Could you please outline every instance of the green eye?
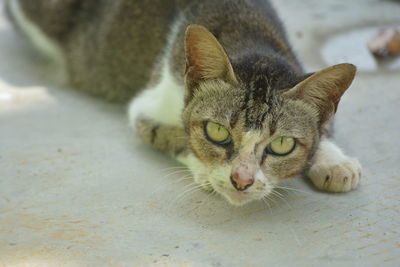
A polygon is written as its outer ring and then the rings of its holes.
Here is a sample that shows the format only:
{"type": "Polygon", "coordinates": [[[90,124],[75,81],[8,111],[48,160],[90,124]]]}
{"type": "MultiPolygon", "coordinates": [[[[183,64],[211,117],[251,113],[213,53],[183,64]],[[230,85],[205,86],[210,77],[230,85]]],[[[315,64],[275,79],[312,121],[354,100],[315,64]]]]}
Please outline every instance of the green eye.
{"type": "Polygon", "coordinates": [[[274,155],[281,156],[285,156],[291,153],[294,149],[296,144],[296,140],[292,137],[280,136],[272,141],[268,146],[267,148],[267,152],[274,155]]]}
{"type": "Polygon", "coordinates": [[[229,143],[231,139],[230,138],[230,134],[228,130],[223,126],[219,124],[212,122],[207,122],[205,126],[205,134],[207,138],[208,139],[213,142],[217,144],[221,144],[221,145],[229,143]]]}

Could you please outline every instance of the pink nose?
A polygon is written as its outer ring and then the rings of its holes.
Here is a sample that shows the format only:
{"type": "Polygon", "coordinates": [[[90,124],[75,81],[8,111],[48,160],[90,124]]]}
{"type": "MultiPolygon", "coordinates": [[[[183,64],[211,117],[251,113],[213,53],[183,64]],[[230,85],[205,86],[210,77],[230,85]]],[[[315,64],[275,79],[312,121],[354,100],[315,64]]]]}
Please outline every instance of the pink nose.
{"type": "Polygon", "coordinates": [[[236,189],[239,191],[243,191],[250,187],[254,182],[254,178],[246,175],[242,175],[238,172],[233,172],[233,173],[230,178],[231,182],[235,189],[236,189]]]}

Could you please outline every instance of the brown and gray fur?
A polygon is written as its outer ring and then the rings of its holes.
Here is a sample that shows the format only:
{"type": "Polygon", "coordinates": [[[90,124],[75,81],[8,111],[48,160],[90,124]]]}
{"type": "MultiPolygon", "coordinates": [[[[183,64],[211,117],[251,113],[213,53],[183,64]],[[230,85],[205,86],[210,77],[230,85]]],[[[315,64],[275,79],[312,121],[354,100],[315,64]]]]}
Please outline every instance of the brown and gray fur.
{"type": "Polygon", "coordinates": [[[65,0],[61,1],[39,0],[18,0],[28,18],[37,25],[53,40],[62,47],[66,59],[71,85],[77,88],[113,100],[125,102],[147,84],[155,64],[162,55],[168,39],[169,28],[184,9],[185,19],[178,37],[174,42],[173,55],[174,60],[173,65],[174,73],[178,79],[182,79],[185,62],[183,46],[184,30],[186,25],[193,24],[203,25],[214,33],[232,58],[243,56],[247,52],[256,49],[265,56],[269,54],[281,55],[296,67],[300,66],[290,48],[279,20],[267,1],[236,1],[226,0],[222,1],[156,0],[131,1],[121,0],[65,0]],[[258,32],[257,39],[247,39],[246,35],[250,37],[258,32]],[[239,41],[245,39],[246,51],[239,41]]]}
{"type": "Polygon", "coordinates": [[[162,83],[165,67],[169,70],[171,82],[182,90],[182,108],[177,121],[147,115],[146,110],[135,110],[140,100],[133,100],[131,105],[134,115],[130,114],[133,124],[143,141],[177,158],[191,169],[196,182],[222,194],[233,204],[240,205],[252,200],[265,197],[281,181],[305,172],[318,188],[329,191],[342,192],[355,188],[361,175],[359,161],[346,157],[325,135],[324,130],[330,122],[342,95],[350,85],[355,74],[355,67],[349,64],[340,64],[313,74],[305,74],[291,48],[280,20],[268,1],[256,0],[223,0],[219,1],[159,0],[130,1],[126,0],[69,0],[65,1],[35,0],[19,0],[20,6],[27,18],[39,28],[60,47],[68,70],[69,80],[72,86],[110,100],[126,102],[144,88],[143,92],[137,99],[146,99],[146,91],[155,90],[162,83]],[[220,146],[210,143],[204,136],[204,126],[209,120],[227,127],[233,140],[228,146],[220,146]],[[292,136],[298,141],[295,150],[285,157],[276,157],[266,153],[265,149],[272,140],[280,136],[292,136]],[[231,185],[232,175],[245,182],[252,181],[248,190],[239,189],[231,185]]]}

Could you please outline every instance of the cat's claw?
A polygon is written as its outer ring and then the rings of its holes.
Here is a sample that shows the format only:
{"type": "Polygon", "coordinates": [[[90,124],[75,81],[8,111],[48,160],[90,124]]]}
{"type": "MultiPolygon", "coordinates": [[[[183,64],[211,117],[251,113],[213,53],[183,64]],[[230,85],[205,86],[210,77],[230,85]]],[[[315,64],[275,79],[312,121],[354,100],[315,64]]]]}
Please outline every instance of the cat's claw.
{"type": "Polygon", "coordinates": [[[325,162],[319,163],[312,165],[307,174],[311,180],[318,189],[330,192],[347,192],[356,188],[361,178],[361,165],[357,159],[353,158],[347,158],[340,162],[336,162],[333,164],[329,162],[325,162]]]}

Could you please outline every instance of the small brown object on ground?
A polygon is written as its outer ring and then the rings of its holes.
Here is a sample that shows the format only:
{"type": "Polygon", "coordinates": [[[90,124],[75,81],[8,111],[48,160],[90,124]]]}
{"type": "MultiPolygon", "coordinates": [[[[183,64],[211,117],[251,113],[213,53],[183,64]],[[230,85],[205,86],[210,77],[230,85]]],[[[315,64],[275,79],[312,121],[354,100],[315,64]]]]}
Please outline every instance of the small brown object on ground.
{"type": "Polygon", "coordinates": [[[382,30],[368,41],[368,47],[370,51],[375,57],[379,58],[383,58],[394,57],[400,54],[400,26],[395,27],[389,27],[382,30]]]}

